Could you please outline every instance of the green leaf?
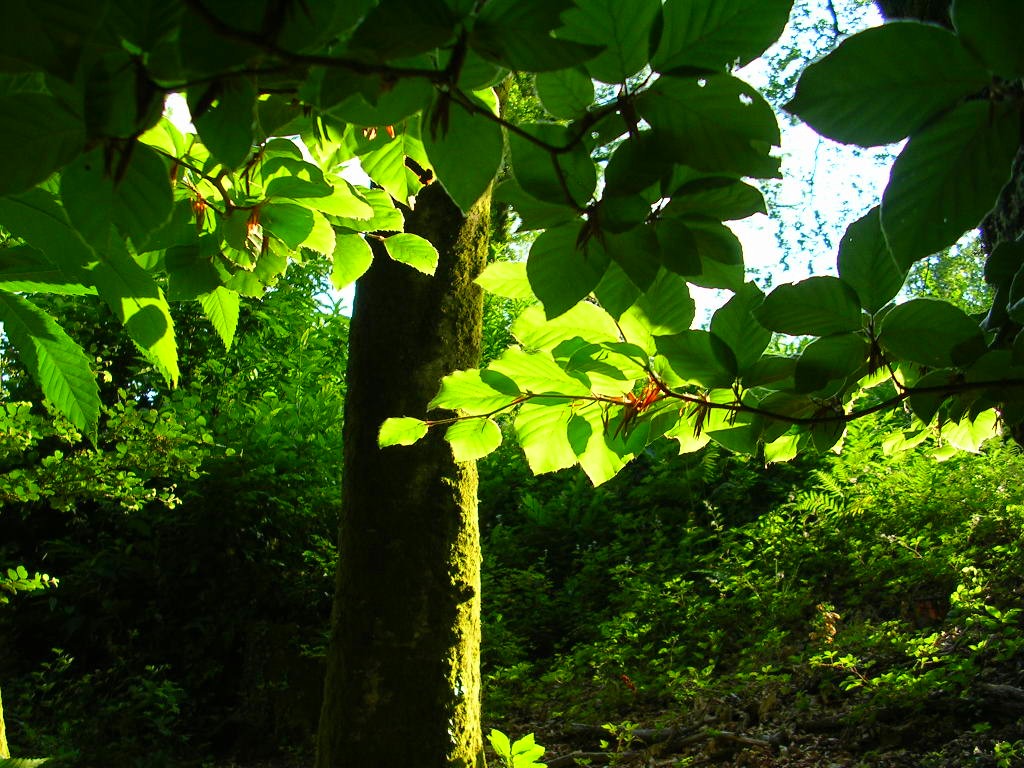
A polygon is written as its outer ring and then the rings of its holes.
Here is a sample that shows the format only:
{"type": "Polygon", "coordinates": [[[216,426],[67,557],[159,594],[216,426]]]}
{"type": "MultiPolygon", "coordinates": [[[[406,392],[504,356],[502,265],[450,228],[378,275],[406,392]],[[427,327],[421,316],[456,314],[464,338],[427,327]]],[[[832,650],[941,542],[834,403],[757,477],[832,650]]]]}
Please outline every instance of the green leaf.
{"type": "Polygon", "coordinates": [[[798,83],[795,97],[786,107],[821,134],[841,142],[870,146],[892,143],[914,133],[937,114],[954,106],[958,101],[983,89],[990,81],[988,73],[974,61],[953,34],[938,26],[907,21],[890,23],[863,31],[845,40],[831,53],[805,70],[798,83]]]}
{"type": "Polygon", "coordinates": [[[263,182],[265,197],[306,198],[321,198],[330,196],[334,190],[326,180],[321,169],[312,164],[296,158],[278,155],[269,158],[259,166],[259,175],[263,182]]]}
{"type": "Polygon", "coordinates": [[[850,224],[840,243],[838,257],[839,277],[854,289],[863,308],[873,314],[877,312],[898,294],[906,279],[907,270],[897,266],[881,228],[880,210],[877,205],[860,219],[850,224]]]}
{"type": "Polygon", "coordinates": [[[0,289],[12,292],[32,292],[68,295],[94,295],[96,292],[94,287],[83,284],[63,271],[46,258],[43,253],[29,246],[12,246],[0,248],[0,289]]]}
{"type": "Polygon", "coordinates": [[[375,150],[361,156],[360,161],[363,169],[372,180],[379,184],[394,198],[404,204],[408,204],[422,186],[418,176],[406,164],[406,157],[411,157],[422,165],[427,163],[422,143],[417,139],[406,134],[398,134],[395,138],[375,150]]]}
{"type": "Polygon", "coordinates": [[[826,276],[818,276],[793,284],[780,285],[768,294],[761,306],[754,310],[754,315],[763,326],[771,330],[791,335],[805,335],[824,336],[861,329],[861,309],[854,290],[837,278],[826,276]]]}
{"type": "Polygon", "coordinates": [[[527,273],[532,290],[541,302],[549,318],[554,318],[573,307],[596,287],[608,264],[608,257],[602,248],[579,244],[580,227],[576,224],[547,230],[534,241],[527,262],[527,273]]]}
{"type": "Polygon", "coordinates": [[[993,410],[987,410],[972,420],[965,418],[955,424],[948,423],[943,425],[941,431],[941,438],[957,449],[977,454],[986,441],[1002,436],[1002,429],[997,412],[993,410]]]}
{"type": "Polygon", "coordinates": [[[352,33],[350,48],[376,61],[411,56],[445,46],[454,35],[456,20],[448,6],[441,0],[383,0],[370,11],[362,22],[352,33]]]}
{"type": "Polygon", "coordinates": [[[322,107],[332,115],[354,125],[379,128],[396,125],[427,106],[435,91],[428,80],[416,78],[399,79],[396,83],[377,77],[369,78],[353,74],[341,68],[332,67],[327,70],[322,81],[320,100],[322,107]],[[371,101],[365,94],[356,90],[367,86],[374,93],[371,101]]]}
{"type": "Polygon", "coordinates": [[[52,317],[24,298],[4,291],[0,291],[0,318],[6,335],[21,354],[26,366],[39,383],[44,395],[79,429],[88,434],[95,442],[100,409],[99,391],[88,358],[81,348],[68,336],[52,317]]]}
{"type": "Polygon", "coordinates": [[[427,275],[433,275],[438,265],[439,255],[435,247],[428,241],[422,237],[411,233],[399,233],[385,238],[383,242],[391,258],[398,262],[406,264],[427,275]]]}
{"type": "Polygon", "coordinates": [[[150,362],[156,367],[172,386],[176,386],[179,376],[178,359],[173,323],[166,299],[150,273],[141,267],[129,254],[123,242],[116,238],[111,238],[109,249],[100,263],[93,271],[96,286],[100,295],[124,325],[130,336],[150,362]]]}
{"type": "Polygon", "coordinates": [[[765,460],[768,463],[781,463],[790,461],[797,456],[800,436],[796,434],[785,434],[764,446],[765,460]]]}
{"type": "Polygon", "coordinates": [[[759,56],[778,39],[788,20],[793,0],[667,0],[664,5],[664,25],[659,46],[652,60],[652,66],[662,73],[678,68],[688,68],[717,70],[745,65],[759,56]]]}
{"type": "Polygon", "coordinates": [[[487,265],[481,274],[474,281],[488,292],[508,299],[524,301],[532,301],[536,298],[530,285],[525,262],[496,261],[487,265]]]}
{"type": "Polygon", "coordinates": [[[666,216],[675,217],[695,217],[722,221],[742,219],[757,213],[768,214],[762,193],[753,186],[731,178],[712,178],[694,180],[673,192],[671,201],[664,211],[666,216]]]}
{"type": "Polygon", "coordinates": [[[710,332],[702,330],[690,330],[670,336],[661,336],[656,339],[657,352],[665,357],[672,370],[685,382],[698,384],[708,388],[731,387],[737,376],[737,363],[734,355],[726,343],[710,332]]]}
{"type": "Polygon", "coordinates": [[[681,277],[662,269],[649,289],[640,296],[636,303],[623,313],[619,319],[619,324],[626,340],[653,352],[653,336],[676,334],[688,330],[695,316],[695,304],[685,280],[681,277]]]}
{"type": "MultiPolygon", "coordinates": [[[[591,77],[602,82],[611,84],[624,83],[628,77],[640,71],[648,62],[651,28],[661,9],[661,0],[634,0],[625,3],[618,0],[576,0],[574,4],[562,17],[565,26],[559,32],[560,38],[604,48],[603,52],[588,61],[585,66],[591,77]]],[[[573,117],[576,115],[555,115],[562,117],[573,117]]]]}
{"type": "Polygon", "coordinates": [[[493,728],[488,736],[488,739],[495,751],[501,758],[511,760],[511,743],[508,736],[493,728]]]}
{"type": "Polygon", "coordinates": [[[570,68],[536,75],[535,84],[537,95],[546,111],[554,117],[564,119],[572,119],[584,114],[594,100],[594,86],[590,76],[581,68],[570,68]]]}
{"type": "Polygon", "coordinates": [[[358,232],[379,232],[386,231],[399,232],[404,229],[404,218],[400,210],[396,208],[391,196],[383,189],[361,189],[360,193],[370,207],[371,213],[369,218],[364,217],[362,209],[359,216],[354,218],[349,215],[334,214],[331,210],[326,212],[338,216],[336,223],[358,232]]]}
{"type": "Polygon", "coordinates": [[[50,758],[9,758],[5,759],[0,759],[0,768],[35,768],[49,761],[50,758]]]}
{"type": "Polygon", "coordinates": [[[439,181],[452,199],[465,214],[488,188],[496,175],[502,161],[504,146],[502,129],[498,124],[479,114],[472,114],[446,97],[440,95],[424,118],[423,145],[439,181]],[[427,125],[427,115],[441,117],[440,125],[427,125]]]}
{"type": "Polygon", "coordinates": [[[520,407],[514,422],[518,441],[525,454],[531,470],[535,475],[575,466],[578,460],[568,437],[568,424],[573,414],[573,407],[563,398],[535,398],[520,407]]]}
{"type": "Polygon", "coordinates": [[[568,374],[554,361],[548,352],[529,352],[517,347],[511,347],[489,365],[488,371],[500,374],[513,382],[518,390],[525,394],[559,394],[565,396],[585,396],[591,393],[586,385],[568,374]]]}
{"type": "Polygon", "coordinates": [[[417,442],[427,434],[428,426],[426,422],[410,417],[393,417],[385,420],[381,426],[378,436],[378,446],[382,448],[399,445],[411,445],[417,442]]]}
{"type": "Polygon", "coordinates": [[[168,248],[164,255],[164,264],[168,277],[168,301],[179,301],[197,299],[201,295],[214,290],[222,284],[222,276],[211,257],[203,254],[203,250],[198,243],[176,247],[168,248]]]}
{"type": "MultiPolygon", "coordinates": [[[[851,377],[857,378],[865,372],[870,349],[870,345],[867,339],[859,333],[833,335],[815,340],[804,348],[797,362],[795,372],[795,388],[797,393],[820,393],[831,384],[836,385],[836,390],[851,377]]],[[[837,393],[830,391],[821,396],[830,396],[837,393]]]]}
{"type": "Polygon", "coordinates": [[[490,419],[473,419],[454,423],[446,430],[445,439],[450,443],[454,458],[458,462],[467,462],[479,459],[493,452],[502,442],[501,430],[495,422],[490,419]]]}
{"type": "Polygon", "coordinates": [[[620,233],[610,232],[601,232],[600,242],[611,259],[621,267],[640,290],[647,290],[658,274],[661,263],[659,256],[659,246],[656,233],[651,225],[642,224],[620,233]]]}
{"type": "Polygon", "coordinates": [[[710,326],[711,333],[728,345],[734,355],[738,372],[743,374],[758,361],[771,340],[772,334],[756,321],[753,312],[764,302],[764,295],[755,283],[745,283],[729,301],[714,313],[710,326]]]}
{"type": "Polygon", "coordinates": [[[299,197],[293,198],[289,201],[330,215],[358,220],[369,220],[374,214],[374,210],[362,193],[357,193],[353,186],[343,179],[333,178],[334,188],[331,194],[323,197],[305,198],[299,197]]]}
{"type": "Polygon", "coordinates": [[[332,262],[331,282],[335,289],[339,290],[351,284],[365,273],[372,263],[373,257],[371,248],[363,236],[355,234],[341,234],[337,236],[332,262]]]}
{"type": "Polygon", "coordinates": [[[84,285],[95,285],[89,270],[97,260],[96,254],[70,225],[64,210],[49,193],[41,189],[34,189],[20,195],[0,199],[0,223],[8,232],[21,238],[42,252],[65,273],[80,280],[84,285]]]}
{"type": "Polygon", "coordinates": [[[159,155],[146,144],[134,144],[121,179],[112,178],[100,149],[78,157],[61,175],[61,195],[68,218],[86,240],[99,248],[105,247],[112,223],[132,241],[138,250],[144,250],[150,239],[170,218],[174,203],[167,167],[159,155]]]}
{"type": "Polygon", "coordinates": [[[440,408],[457,411],[470,416],[486,415],[508,406],[518,399],[521,394],[515,383],[495,371],[471,369],[453,372],[442,379],[440,391],[428,404],[428,411],[440,408]]]}
{"type": "Polygon", "coordinates": [[[0,198],[0,223],[9,231],[42,251],[64,271],[97,288],[99,294],[125,326],[132,338],[173,386],[178,380],[177,354],[169,308],[162,292],[149,273],[131,257],[124,242],[118,238],[110,238],[108,249],[100,259],[70,226],[62,208],[43,189],[35,189],[16,197],[0,198]]]}
{"type": "Polygon", "coordinates": [[[230,349],[237,327],[240,311],[240,302],[238,294],[221,285],[211,291],[198,297],[200,303],[207,318],[211,323],[224,344],[226,351],[230,349]]]}
{"type": "Polygon", "coordinates": [[[262,226],[264,231],[279,239],[288,249],[294,250],[302,246],[314,232],[316,213],[308,208],[288,203],[269,203],[260,208],[259,222],[262,226]]]}
{"type": "Polygon", "coordinates": [[[0,196],[24,191],[43,181],[70,161],[81,151],[84,141],[84,125],[52,96],[35,93],[0,94],[0,168],[4,169],[0,177],[0,196]]]}
{"type": "Polygon", "coordinates": [[[1004,78],[1012,80],[1024,77],[1024,51],[1020,43],[1019,31],[1024,27],[1024,6],[1017,0],[954,0],[951,16],[958,36],[963,44],[987,69],[1004,78]]]}
{"type": "Polygon", "coordinates": [[[939,368],[968,363],[984,351],[984,340],[978,324],[957,307],[943,301],[921,297],[895,307],[883,319],[878,338],[879,344],[893,360],[904,360],[935,368],[939,368]]]}
{"type": "Polygon", "coordinates": [[[660,259],[664,268],[676,274],[687,276],[699,274],[704,270],[695,234],[687,224],[677,219],[664,218],[657,221],[656,234],[658,239],[660,259]]]}
{"type": "Polygon", "coordinates": [[[220,163],[231,169],[241,166],[252,151],[254,140],[254,117],[257,94],[256,87],[249,77],[239,76],[216,81],[198,89],[190,89],[188,95],[189,108],[193,123],[203,143],[220,163]]]}
{"type": "MultiPolygon", "coordinates": [[[[588,204],[596,189],[597,179],[596,167],[582,143],[577,143],[571,150],[555,153],[515,133],[510,133],[509,142],[512,170],[518,184],[526,193],[546,202],[565,206],[583,208],[588,204]]],[[[571,138],[566,127],[553,124],[525,123],[518,126],[525,132],[548,145],[558,148],[566,146],[571,138]]]]}
{"type": "Polygon", "coordinates": [[[620,340],[618,327],[613,319],[599,306],[583,300],[561,315],[549,320],[540,306],[536,305],[526,308],[513,324],[512,333],[526,349],[552,350],[564,341],[579,337],[588,343],[607,342],[616,342],[620,340]]]}
{"type": "Polygon", "coordinates": [[[578,215],[574,207],[543,202],[525,192],[513,178],[509,178],[496,185],[492,201],[497,204],[506,203],[512,205],[521,220],[519,230],[526,231],[552,228],[578,220],[578,215]]]}
{"type": "Polygon", "coordinates": [[[614,477],[632,457],[624,448],[621,453],[608,443],[622,443],[614,435],[606,434],[603,410],[595,405],[577,411],[570,421],[569,428],[569,438],[581,466],[594,486],[598,486],[614,477]]]}
{"type": "Polygon", "coordinates": [[[1010,177],[1011,164],[1020,143],[1020,109],[1007,104],[972,101],[963,104],[912,137],[894,164],[881,204],[881,225],[897,264],[907,268],[913,261],[937,252],[952,244],[967,230],[976,226],[992,207],[1000,191],[1010,177]]]}
{"type": "Polygon", "coordinates": [[[641,116],[650,123],[668,158],[701,171],[767,178],[779,176],[779,160],[770,156],[770,148],[780,144],[780,135],[776,117],[770,106],[757,91],[745,83],[729,75],[713,75],[703,79],[662,76],[637,98],[637,108],[641,116]]]}
{"type": "Polygon", "coordinates": [[[560,14],[573,5],[567,0],[492,0],[483,6],[475,21],[469,40],[471,48],[483,58],[512,70],[527,72],[540,72],[564,69],[579,64],[601,53],[601,47],[553,38],[550,31],[561,25],[560,14]]]}

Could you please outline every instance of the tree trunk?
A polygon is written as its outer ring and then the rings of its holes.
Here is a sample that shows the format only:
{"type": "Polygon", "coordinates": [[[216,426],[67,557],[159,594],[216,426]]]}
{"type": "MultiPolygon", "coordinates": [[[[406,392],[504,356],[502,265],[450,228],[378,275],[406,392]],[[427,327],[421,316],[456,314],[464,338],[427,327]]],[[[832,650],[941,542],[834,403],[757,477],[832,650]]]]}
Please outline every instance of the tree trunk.
{"type": "Polygon", "coordinates": [[[10,758],[10,754],[6,734],[5,724],[2,700],[2,695],[0,695],[0,759],[10,758]]]}
{"type": "Polygon", "coordinates": [[[465,218],[437,183],[421,190],[405,230],[423,236],[439,249],[440,263],[433,279],[391,260],[378,247],[371,269],[358,281],[350,338],[344,438],[343,505],[331,640],[317,748],[317,768],[478,768],[484,765],[480,719],[480,552],[475,464],[456,464],[440,430],[411,447],[377,448],[377,431],[385,417],[424,416],[425,405],[437,392],[440,379],[453,370],[477,365],[482,317],[482,292],[472,281],[485,262],[489,230],[489,194],[465,218]]]}

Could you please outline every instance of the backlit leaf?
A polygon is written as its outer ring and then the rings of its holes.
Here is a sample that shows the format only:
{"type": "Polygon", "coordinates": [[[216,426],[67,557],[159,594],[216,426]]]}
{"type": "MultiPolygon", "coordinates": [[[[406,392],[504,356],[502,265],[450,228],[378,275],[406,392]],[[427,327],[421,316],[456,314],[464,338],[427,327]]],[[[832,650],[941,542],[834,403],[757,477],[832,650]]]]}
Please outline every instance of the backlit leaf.
{"type": "Polygon", "coordinates": [[[955,0],[952,9],[952,20],[958,36],[966,48],[991,71],[1009,80],[1024,77],[1024,53],[1018,33],[1024,26],[1024,6],[1017,0],[955,0]]]}
{"type": "Polygon", "coordinates": [[[664,25],[659,46],[651,62],[655,69],[664,72],[681,67],[718,70],[737,65],[742,66],[761,55],[780,35],[789,17],[792,0],[667,0],[664,5],[664,25]]]}
{"type": "Polygon", "coordinates": [[[490,419],[474,419],[454,423],[446,430],[445,439],[450,443],[453,455],[456,461],[461,462],[475,461],[491,453],[501,444],[502,438],[501,430],[495,422],[490,419]]]}
{"type": "Polygon", "coordinates": [[[240,311],[240,302],[238,294],[222,286],[219,286],[208,293],[201,295],[198,299],[207,318],[211,323],[224,345],[226,350],[230,349],[238,323],[240,311]]]}
{"type": "Polygon", "coordinates": [[[399,445],[411,445],[417,442],[427,434],[428,426],[424,421],[410,417],[396,417],[386,419],[381,426],[378,436],[378,444],[380,448],[399,445]]]}
{"type": "Polygon", "coordinates": [[[597,285],[608,264],[608,257],[602,248],[578,244],[580,228],[576,226],[564,226],[544,231],[532,245],[527,263],[527,273],[532,290],[542,303],[548,318],[554,318],[571,308],[588,295],[597,285]]]}
{"type": "Polygon", "coordinates": [[[909,21],[899,21],[869,29],[844,40],[832,53],[807,68],[799,80],[795,98],[785,107],[825,136],[843,142],[869,146],[891,143],[911,135],[937,114],[952,107],[961,99],[977,92],[989,83],[989,75],[968,53],[952,33],[938,26],[909,21]]]}
{"type": "Polygon", "coordinates": [[[39,383],[44,395],[78,428],[89,435],[95,441],[100,408],[99,392],[89,359],[81,348],[64,331],[51,316],[24,298],[5,291],[0,291],[0,321],[8,338],[19,351],[24,362],[39,383]]]}
{"type": "Polygon", "coordinates": [[[605,47],[604,51],[586,62],[585,66],[591,77],[605,83],[621,83],[644,67],[648,61],[651,27],[661,8],[660,0],[633,0],[629,3],[618,0],[576,0],[573,7],[562,16],[564,27],[559,34],[560,38],[605,47]]]}
{"type": "Polygon", "coordinates": [[[82,148],[85,136],[83,124],[52,96],[36,93],[0,94],[0,168],[4,169],[0,177],[0,195],[7,195],[24,191],[47,178],[74,158],[82,148]]]}
{"type": "Polygon", "coordinates": [[[848,285],[833,277],[819,275],[797,283],[777,286],[753,313],[762,325],[771,330],[791,335],[804,335],[825,336],[835,333],[859,330],[861,326],[861,311],[856,294],[848,285]]]}
{"type": "Polygon", "coordinates": [[[488,188],[496,175],[502,160],[504,149],[503,133],[500,126],[482,115],[470,113],[461,106],[453,103],[447,98],[439,98],[432,107],[432,111],[425,114],[422,132],[424,148],[440,183],[463,212],[467,212],[488,188]],[[446,119],[436,126],[429,124],[428,118],[439,113],[446,119]]]}
{"type": "Polygon", "coordinates": [[[228,168],[237,168],[246,160],[252,150],[254,139],[254,113],[257,95],[255,86],[249,77],[240,76],[218,81],[189,91],[189,106],[192,120],[204,144],[215,158],[228,168]]]}
{"type": "Polygon", "coordinates": [[[525,262],[496,261],[487,265],[481,274],[474,281],[490,293],[514,300],[532,300],[536,298],[529,283],[525,262]]]}
{"type": "Polygon", "coordinates": [[[875,206],[861,218],[849,225],[839,245],[838,264],[840,278],[854,289],[857,294],[862,307],[871,313],[875,313],[896,296],[905,282],[907,270],[897,266],[881,228],[879,207],[875,206]]]}
{"type": "Polygon", "coordinates": [[[937,299],[919,298],[898,306],[888,312],[882,322],[878,340],[883,349],[895,359],[908,361],[936,368],[946,367],[969,362],[984,350],[983,337],[978,324],[957,307],[937,299]]]}
{"type": "Polygon", "coordinates": [[[967,230],[975,227],[993,206],[997,196],[1010,177],[1011,164],[1020,144],[1020,110],[1004,103],[990,103],[978,100],[965,103],[913,136],[894,163],[881,206],[881,225],[896,262],[902,267],[951,245],[967,230]]]}
{"type": "Polygon", "coordinates": [[[337,291],[349,285],[362,276],[371,265],[373,257],[371,248],[363,236],[355,234],[341,234],[337,236],[332,262],[331,283],[337,291]]]}
{"type": "Polygon", "coordinates": [[[385,238],[384,243],[389,255],[396,261],[406,264],[427,275],[433,275],[437,267],[439,255],[435,247],[428,241],[422,237],[411,233],[399,233],[385,238]]]}

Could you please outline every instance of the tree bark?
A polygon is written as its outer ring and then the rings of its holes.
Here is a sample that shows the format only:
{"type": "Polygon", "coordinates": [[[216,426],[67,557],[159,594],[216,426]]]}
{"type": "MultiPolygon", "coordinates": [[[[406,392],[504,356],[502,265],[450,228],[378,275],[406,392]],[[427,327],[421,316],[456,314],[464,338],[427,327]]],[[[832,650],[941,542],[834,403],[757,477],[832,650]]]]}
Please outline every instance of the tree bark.
{"type": "Polygon", "coordinates": [[[489,232],[489,193],[464,217],[437,183],[423,189],[406,221],[406,231],[424,236],[439,250],[440,264],[432,279],[393,261],[378,247],[372,267],[357,284],[350,340],[344,438],[343,503],[332,633],[317,747],[317,768],[481,768],[484,764],[480,718],[480,551],[475,464],[456,463],[440,430],[411,447],[377,448],[377,431],[385,417],[424,416],[425,404],[436,394],[441,377],[456,369],[472,367],[478,363],[483,295],[472,281],[485,262],[489,232]]]}
{"type": "Polygon", "coordinates": [[[2,700],[2,695],[0,695],[0,759],[10,758],[9,746],[7,741],[4,716],[2,700]]]}

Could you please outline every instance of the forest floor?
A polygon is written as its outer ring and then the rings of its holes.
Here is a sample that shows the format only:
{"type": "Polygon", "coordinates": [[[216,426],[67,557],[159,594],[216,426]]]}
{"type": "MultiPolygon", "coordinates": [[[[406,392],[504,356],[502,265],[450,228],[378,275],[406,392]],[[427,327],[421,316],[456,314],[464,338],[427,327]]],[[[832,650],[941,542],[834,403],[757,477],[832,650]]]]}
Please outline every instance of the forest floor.
{"type": "Polygon", "coordinates": [[[515,735],[533,732],[547,752],[541,760],[550,768],[609,765],[619,768],[694,768],[705,765],[720,768],[1024,768],[1024,690],[1011,686],[991,686],[975,702],[936,697],[921,708],[855,712],[846,706],[792,707],[768,697],[746,702],[732,695],[728,701],[713,701],[684,715],[670,712],[637,712],[617,727],[557,722],[502,724],[515,735]],[[986,716],[1000,724],[971,725],[977,718],[986,716]],[[1003,752],[995,745],[1004,743],[1003,752]]]}

